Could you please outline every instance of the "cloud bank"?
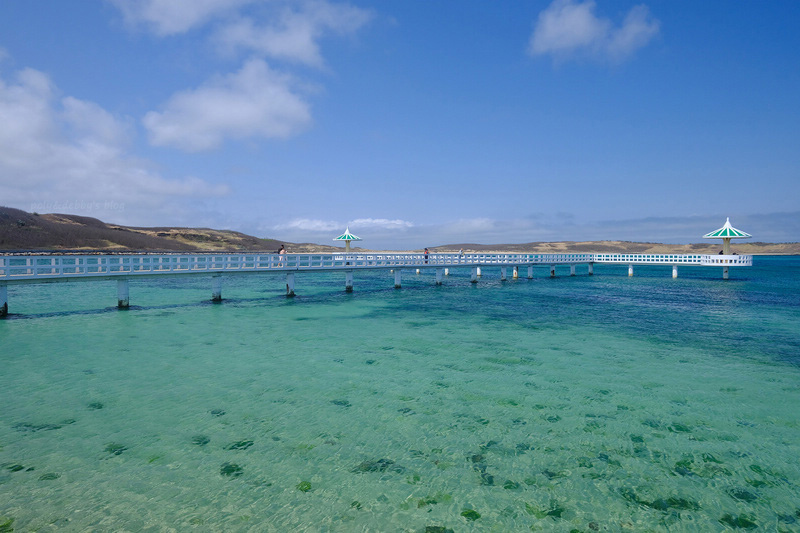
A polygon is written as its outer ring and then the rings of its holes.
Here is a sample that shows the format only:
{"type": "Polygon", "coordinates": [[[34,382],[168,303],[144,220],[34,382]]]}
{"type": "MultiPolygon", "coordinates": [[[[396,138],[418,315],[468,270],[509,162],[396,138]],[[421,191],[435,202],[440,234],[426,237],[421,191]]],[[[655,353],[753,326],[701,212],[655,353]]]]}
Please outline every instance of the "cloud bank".
{"type": "Polygon", "coordinates": [[[529,42],[528,51],[532,56],[549,55],[559,61],[581,56],[606,61],[619,62],[628,58],[639,49],[648,44],[659,33],[659,22],[652,18],[647,7],[643,5],[633,7],[626,15],[621,25],[615,27],[611,20],[599,17],[595,13],[595,2],[591,0],[580,2],[573,0],[556,0],[540,13],[529,42]]]}
{"type": "Polygon", "coordinates": [[[27,68],[15,73],[10,81],[0,78],[0,196],[3,205],[14,205],[33,211],[64,211],[101,217],[110,217],[115,221],[141,221],[154,211],[165,209],[177,199],[199,199],[226,195],[229,189],[224,185],[213,184],[191,176],[180,179],[164,179],[145,162],[126,155],[133,129],[131,120],[114,116],[95,103],[69,96],[59,97],[59,91],[47,75],[34,69],[27,68]]]}
{"type": "Polygon", "coordinates": [[[160,37],[173,36],[207,27],[211,28],[209,41],[221,56],[244,55],[248,57],[237,71],[208,80],[198,87],[182,89],[173,94],[159,111],[149,111],[141,121],[153,145],[194,152],[218,149],[225,140],[287,138],[301,133],[312,122],[310,106],[301,90],[300,72],[289,70],[293,64],[322,68],[324,64],[319,41],[329,35],[347,35],[355,32],[370,20],[371,12],[353,6],[320,0],[259,2],[251,0],[110,0],[121,11],[128,25],[135,28],[142,27],[160,37]],[[280,69],[267,64],[266,59],[287,63],[280,69]]]}

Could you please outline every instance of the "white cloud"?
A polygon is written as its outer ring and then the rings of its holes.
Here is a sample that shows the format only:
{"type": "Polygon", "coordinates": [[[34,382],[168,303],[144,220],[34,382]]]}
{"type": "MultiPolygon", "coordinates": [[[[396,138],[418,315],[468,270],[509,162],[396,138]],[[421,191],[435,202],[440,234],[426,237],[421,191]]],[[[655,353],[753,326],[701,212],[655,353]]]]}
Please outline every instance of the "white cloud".
{"type": "Polygon", "coordinates": [[[382,219],[364,218],[362,219],[356,219],[348,223],[348,226],[354,228],[373,228],[396,229],[404,229],[413,227],[415,225],[411,222],[400,219],[382,219]]]}
{"type": "Polygon", "coordinates": [[[117,220],[141,221],[155,210],[166,208],[166,204],[191,198],[215,197],[227,194],[228,186],[211,184],[199,179],[190,177],[179,180],[165,179],[152,170],[148,163],[129,157],[124,150],[131,138],[130,120],[116,118],[96,104],[68,96],[59,99],[57,89],[46,75],[33,69],[23,69],[11,83],[0,78],[0,173],[0,201],[5,205],[40,211],[62,211],[100,216],[105,212],[117,220]]]}
{"type": "Polygon", "coordinates": [[[239,71],[230,75],[213,79],[199,88],[176,93],[167,103],[163,112],[148,112],[142,121],[149,132],[151,142],[155,145],[164,146],[169,145],[188,151],[199,151],[218,147],[225,138],[242,138],[256,136],[267,138],[286,138],[299,132],[312,122],[308,104],[292,91],[293,81],[291,77],[271,70],[263,60],[254,59],[245,63],[239,71]]]}
{"type": "Polygon", "coordinates": [[[610,20],[595,15],[595,2],[591,0],[580,2],[573,0],[555,0],[551,5],[541,12],[536,22],[529,44],[528,52],[532,55],[550,55],[560,60],[579,55],[614,61],[622,61],[647,44],[659,32],[659,22],[651,17],[648,8],[643,5],[636,6],[629,11],[620,27],[615,27],[610,20]]]}
{"type": "Polygon", "coordinates": [[[310,1],[285,5],[279,9],[275,16],[261,25],[251,18],[246,18],[224,25],[216,35],[216,40],[224,47],[231,50],[244,50],[248,52],[320,67],[323,63],[318,41],[324,36],[331,33],[342,35],[352,33],[365,24],[371,16],[368,11],[344,4],[334,4],[324,1],[310,1]]]}
{"type": "Polygon", "coordinates": [[[127,23],[132,26],[145,25],[158,35],[163,36],[183,33],[206,23],[213,18],[220,15],[233,12],[245,4],[251,3],[255,0],[108,0],[114,5],[121,10],[127,23]]]}
{"type": "Polygon", "coordinates": [[[285,223],[277,225],[272,228],[277,231],[284,231],[288,230],[292,232],[332,232],[342,227],[342,224],[334,221],[326,221],[315,219],[294,219],[285,223]]]}

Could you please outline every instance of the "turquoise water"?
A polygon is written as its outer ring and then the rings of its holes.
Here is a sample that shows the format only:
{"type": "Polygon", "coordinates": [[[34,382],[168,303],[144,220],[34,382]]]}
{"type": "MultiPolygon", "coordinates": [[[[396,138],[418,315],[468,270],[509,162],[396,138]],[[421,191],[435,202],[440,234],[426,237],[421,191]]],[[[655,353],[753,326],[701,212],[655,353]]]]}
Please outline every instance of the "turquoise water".
{"type": "Polygon", "coordinates": [[[555,280],[537,268],[534,279],[499,281],[499,273],[487,268],[478,284],[469,283],[469,271],[454,269],[441,287],[434,284],[433,272],[403,275],[403,288],[395,291],[389,272],[355,272],[355,293],[344,293],[344,273],[297,274],[295,299],[285,299],[282,275],[242,275],[223,278],[223,304],[208,303],[212,286],[209,277],[133,280],[130,311],[117,311],[115,282],[60,283],[9,287],[10,318],[0,322],[0,530],[31,531],[719,531],[748,528],[773,531],[800,531],[800,258],[756,257],[752,268],[731,269],[731,280],[721,281],[721,269],[683,267],[675,280],[669,267],[639,267],[630,279],[625,266],[595,266],[595,276],[558,270],[555,280]]]}

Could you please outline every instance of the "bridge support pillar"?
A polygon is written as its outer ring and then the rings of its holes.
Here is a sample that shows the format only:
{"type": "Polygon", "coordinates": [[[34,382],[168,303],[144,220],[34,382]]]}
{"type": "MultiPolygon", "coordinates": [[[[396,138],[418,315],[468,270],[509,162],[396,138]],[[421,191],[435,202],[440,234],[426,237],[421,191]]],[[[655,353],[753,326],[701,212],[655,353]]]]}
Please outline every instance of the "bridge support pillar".
{"type": "Polygon", "coordinates": [[[550,275],[551,277],[555,277],[555,265],[550,265],[550,275]]]}
{"type": "Polygon", "coordinates": [[[295,296],[295,274],[290,272],[286,274],[286,297],[290,298],[295,296]]]}
{"type": "Polygon", "coordinates": [[[118,303],[117,305],[119,309],[129,309],[129,282],[128,278],[118,278],[117,281],[117,295],[118,303]]]}
{"type": "Polygon", "coordinates": [[[449,268],[445,268],[444,270],[444,274],[445,276],[449,276],[449,268]]]}
{"type": "Polygon", "coordinates": [[[519,266],[514,266],[512,269],[512,278],[514,279],[518,279],[519,275],[519,266]]]}
{"type": "Polygon", "coordinates": [[[421,271],[418,267],[416,270],[416,274],[419,275],[421,271]]]}
{"type": "Polygon", "coordinates": [[[589,263],[588,266],[588,275],[593,275],[593,263],[589,263]]]}
{"type": "Polygon", "coordinates": [[[353,291],[353,272],[348,270],[345,274],[345,291],[349,293],[353,291]]]}
{"type": "Polygon", "coordinates": [[[221,302],[222,300],[221,289],[222,285],[221,276],[218,274],[212,276],[212,302],[221,302]]]}
{"type": "Polygon", "coordinates": [[[479,267],[473,267],[471,273],[471,280],[470,278],[471,283],[477,283],[478,274],[479,270],[479,267]]]}
{"type": "Polygon", "coordinates": [[[728,266],[724,266],[723,269],[723,279],[727,280],[728,278],[729,280],[729,268],[728,266]]]}
{"type": "Polygon", "coordinates": [[[571,264],[570,267],[570,274],[571,276],[575,276],[576,274],[576,268],[574,264],[571,264]]]}
{"type": "Polygon", "coordinates": [[[631,277],[634,275],[633,270],[633,266],[631,263],[628,268],[628,276],[631,277]]]}
{"type": "Polygon", "coordinates": [[[6,317],[8,313],[8,307],[7,284],[4,282],[0,282],[0,318],[6,317]]]}
{"type": "Polygon", "coordinates": [[[444,269],[440,268],[436,268],[435,278],[436,282],[435,280],[436,285],[442,285],[443,273],[444,269]]]}
{"type": "Polygon", "coordinates": [[[677,278],[678,276],[678,267],[677,265],[673,265],[672,272],[672,278],[677,278]]]}
{"type": "Polygon", "coordinates": [[[481,268],[479,265],[477,268],[476,266],[476,275],[479,277],[483,276],[482,275],[481,268]]]}
{"type": "Polygon", "coordinates": [[[500,272],[500,277],[501,281],[506,281],[507,277],[507,268],[505,267],[501,267],[500,272]]]}
{"type": "Polygon", "coordinates": [[[401,288],[401,270],[398,269],[394,271],[394,286],[397,290],[401,288]]]}
{"type": "Polygon", "coordinates": [[[533,266],[528,266],[528,271],[527,278],[529,279],[533,279],[533,266]]]}

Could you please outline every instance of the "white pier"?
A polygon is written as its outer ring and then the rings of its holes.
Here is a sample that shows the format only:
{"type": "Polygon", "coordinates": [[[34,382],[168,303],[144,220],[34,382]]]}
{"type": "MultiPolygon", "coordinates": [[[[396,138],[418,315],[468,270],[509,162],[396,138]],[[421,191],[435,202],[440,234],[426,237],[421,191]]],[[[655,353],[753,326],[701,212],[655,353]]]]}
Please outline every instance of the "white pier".
{"type": "Polygon", "coordinates": [[[723,277],[727,280],[729,267],[752,266],[752,255],[599,254],[466,254],[454,253],[434,254],[346,253],[329,254],[269,254],[247,253],[219,254],[118,254],[0,255],[0,318],[8,314],[8,286],[16,284],[117,279],[117,305],[122,309],[130,306],[128,280],[139,277],[187,275],[206,275],[211,278],[212,301],[222,301],[222,274],[281,273],[285,276],[287,296],[295,296],[295,274],[299,272],[342,271],[345,275],[345,291],[353,291],[353,272],[361,270],[380,269],[394,272],[394,286],[399,289],[402,284],[402,270],[420,271],[434,269],[436,285],[443,284],[443,274],[448,275],[452,267],[471,267],[471,281],[476,284],[484,269],[497,267],[502,281],[507,279],[508,266],[512,268],[512,278],[518,279],[520,267],[527,266],[527,278],[532,279],[534,266],[547,266],[551,277],[555,277],[556,265],[568,265],[572,276],[576,275],[576,265],[587,265],[587,274],[593,275],[593,264],[609,264],[628,265],[628,275],[633,276],[634,266],[651,265],[671,265],[673,278],[678,276],[678,266],[710,266],[723,268],[723,277]]]}

